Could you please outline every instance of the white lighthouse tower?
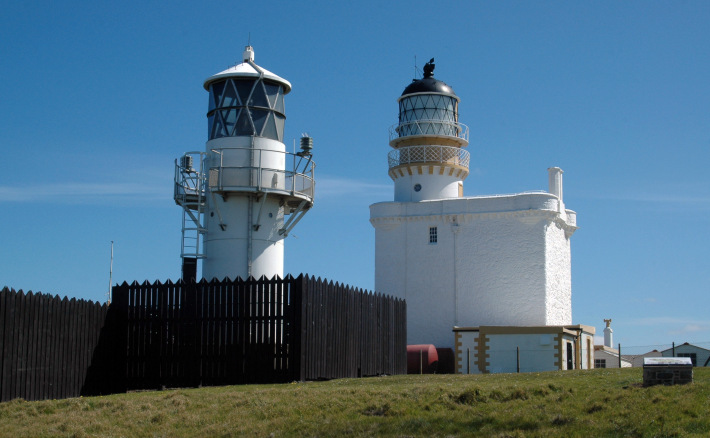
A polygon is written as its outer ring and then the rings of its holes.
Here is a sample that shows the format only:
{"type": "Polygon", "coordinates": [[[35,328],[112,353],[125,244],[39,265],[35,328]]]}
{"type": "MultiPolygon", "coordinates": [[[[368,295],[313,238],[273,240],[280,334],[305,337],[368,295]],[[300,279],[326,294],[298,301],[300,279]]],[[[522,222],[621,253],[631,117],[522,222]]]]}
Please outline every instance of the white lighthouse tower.
{"type": "Polygon", "coordinates": [[[468,128],[459,122],[458,113],[459,98],[447,84],[434,78],[433,58],[424,68],[424,76],[407,85],[399,99],[399,121],[390,131],[389,174],[394,182],[394,201],[370,205],[370,221],[375,229],[375,289],[407,300],[408,344],[433,344],[439,347],[455,347],[454,328],[491,326],[526,327],[568,326],[572,321],[570,239],[576,228],[576,213],[565,208],[562,197],[562,170],[556,167],[548,169],[549,190],[513,194],[463,197],[463,182],[469,173],[468,128]]]}
{"type": "Polygon", "coordinates": [[[468,127],[458,122],[458,109],[459,99],[449,85],[433,77],[434,64],[433,59],[423,67],[424,74],[422,79],[414,81],[406,87],[398,101],[399,105],[399,123],[390,129],[390,146],[395,149],[388,154],[389,174],[395,185],[394,201],[399,202],[412,202],[437,199],[463,197],[463,181],[468,175],[469,153],[462,148],[468,145],[468,127]]]}
{"type": "Polygon", "coordinates": [[[293,227],[313,205],[314,191],[314,164],[311,159],[312,139],[306,136],[301,139],[299,153],[288,153],[284,143],[285,97],[291,90],[291,83],[254,63],[254,50],[248,45],[243,53],[242,62],[207,79],[203,86],[209,92],[207,141],[205,152],[189,152],[176,161],[175,202],[183,208],[182,247],[183,279],[197,278],[197,261],[202,260],[202,278],[211,279],[283,276],[284,239],[293,227]]]}

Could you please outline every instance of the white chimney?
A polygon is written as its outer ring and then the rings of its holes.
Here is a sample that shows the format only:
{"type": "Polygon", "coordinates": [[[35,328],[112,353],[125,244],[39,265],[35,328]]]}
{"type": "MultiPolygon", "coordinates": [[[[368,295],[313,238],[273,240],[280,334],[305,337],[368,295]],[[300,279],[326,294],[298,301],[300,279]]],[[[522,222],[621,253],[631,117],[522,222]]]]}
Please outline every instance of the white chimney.
{"type": "Polygon", "coordinates": [[[604,319],[606,326],[604,330],[604,346],[606,347],[613,348],[613,331],[610,326],[612,319],[604,319]]]}
{"type": "Polygon", "coordinates": [[[549,193],[550,193],[558,197],[561,203],[563,200],[563,194],[562,177],[563,171],[558,167],[552,167],[548,168],[549,178],[549,193]]]}

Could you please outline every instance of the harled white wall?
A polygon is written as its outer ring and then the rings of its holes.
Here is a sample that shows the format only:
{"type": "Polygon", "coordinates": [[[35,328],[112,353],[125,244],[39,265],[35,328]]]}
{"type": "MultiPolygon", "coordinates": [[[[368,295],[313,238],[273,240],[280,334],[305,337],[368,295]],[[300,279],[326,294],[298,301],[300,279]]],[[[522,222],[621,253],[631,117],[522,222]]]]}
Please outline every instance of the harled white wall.
{"type": "Polygon", "coordinates": [[[376,231],[375,286],[377,291],[406,299],[408,312],[408,344],[433,344],[439,347],[454,347],[454,338],[451,329],[455,326],[507,325],[512,326],[562,325],[571,323],[571,290],[569,237],[575,228],[575,214],[560,207],[558,198],[548,193],[521,193],[523,194],[402,203],[397,201],[371,205],[371,221],[376,231]],[[429,227],[437,227],[438,243],[429,244],[429,227]]]}

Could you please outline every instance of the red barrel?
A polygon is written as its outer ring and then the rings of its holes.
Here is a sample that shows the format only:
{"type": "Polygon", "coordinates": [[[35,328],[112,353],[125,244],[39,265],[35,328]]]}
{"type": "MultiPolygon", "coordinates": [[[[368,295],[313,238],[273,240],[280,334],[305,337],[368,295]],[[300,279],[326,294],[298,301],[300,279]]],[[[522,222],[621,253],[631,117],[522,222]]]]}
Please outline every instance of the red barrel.
{"type": "Polygon", "coordinates": [[[431,374],[437,372],[438,362],[438,355],[437,350],[434,345],[428,344],[422,344],[418,345],[407,345],[407,370],[408,374],[431,374]]]}

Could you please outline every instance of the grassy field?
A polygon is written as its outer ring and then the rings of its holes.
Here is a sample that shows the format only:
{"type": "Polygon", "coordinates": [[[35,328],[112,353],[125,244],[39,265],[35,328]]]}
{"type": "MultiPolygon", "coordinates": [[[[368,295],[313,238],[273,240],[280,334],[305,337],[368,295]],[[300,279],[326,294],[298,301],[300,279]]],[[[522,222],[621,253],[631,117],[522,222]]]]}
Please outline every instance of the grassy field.
{"type": "Polygon", "coordinates": [[[0,404],[0,436],[155,436],[178,437],[207,436],[407,436],[426,437],[467,436],[520,437],[665,437],[710,436],[710,368],[695,368],[695,383],[689,385],[642,387],[642,369],[607,369],[529,374],[397,376],[274,385],[253,385],[144,392],[52,401],[28,402],[17,400],[0,404]]]}

